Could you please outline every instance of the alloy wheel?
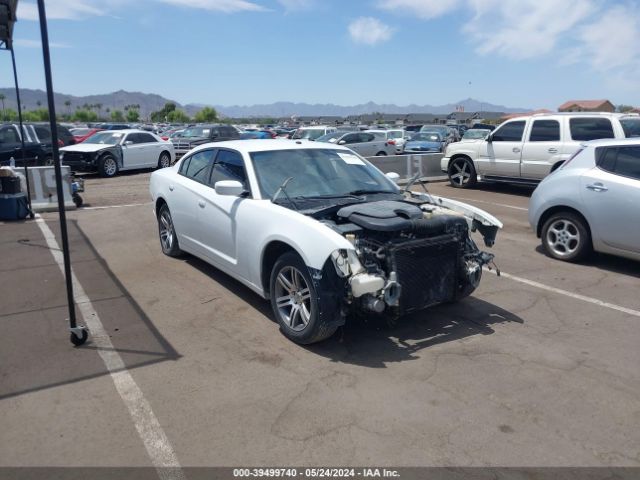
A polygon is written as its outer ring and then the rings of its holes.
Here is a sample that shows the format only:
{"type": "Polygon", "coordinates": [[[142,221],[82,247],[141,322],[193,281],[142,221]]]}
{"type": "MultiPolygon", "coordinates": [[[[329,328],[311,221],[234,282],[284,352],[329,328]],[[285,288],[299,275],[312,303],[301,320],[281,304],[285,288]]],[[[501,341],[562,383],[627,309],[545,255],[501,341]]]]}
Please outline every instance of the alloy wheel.
{"type": "Polygon", "coordinates": [[[114,176],[117,170],[117,165],[115,159],[112,157],[108,157],[104,159],[104,171],[107,176],[114,176]]]}
{"type": "Polygon", "coordinates": [[[309,286],[301,272],[293,266],[286,266],[280,270],[277,276],[275,284],[275,294],[277,309],[281,318],[288,327],[295,331],[302,331],[308,324],[311,318],[311,294],[309,286]]]}
{"type": "Polygon", "coordinates": [[[163,247],[165,251],[170,251],[173,245],[174,239],[174,233],[172,221],[169,211],[165,207],[160,215],[160,239],[163,247]]]}
{"type": "Polygon", "coordinates": [[[581,238],[579,229],[573,222],[567,219],[557,219],[548,229],[545,241],[546,241],[549,248],[559,257],[565,257],[574,254],[579,248],[581,244],[581,238]]]}
{"type": "Polygon", "coordinates": [[[452,182],[462,186],[469,182],[471,175],[471,170],[469,162],[463,159],[457,159],[459,160],[454,160],[451,166],[451,171],[454,172],[450,174],[450,178],[452,182]]]}

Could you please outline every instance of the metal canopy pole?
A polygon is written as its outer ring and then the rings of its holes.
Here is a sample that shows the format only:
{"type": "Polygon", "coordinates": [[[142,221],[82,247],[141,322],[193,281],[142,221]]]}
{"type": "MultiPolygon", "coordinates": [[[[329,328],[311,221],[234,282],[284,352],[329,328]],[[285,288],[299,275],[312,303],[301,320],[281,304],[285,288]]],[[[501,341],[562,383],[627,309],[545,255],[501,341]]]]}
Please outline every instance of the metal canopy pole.
{"type": "Polygon", "coordinates": [[[32,209],[31,198],[29,174],[26,160],[25,159],[25,144],[24,140],[25,130],[23,125],[22,108],[21,100],[19,90],[18,79],[12,40],[8,45],[11,54],[15,84],[16,96],[18,107],[18,113],[20,130],[21,148],[21,157],[23,164],[26,181],[28,206],[30,218],[34,219],[34,213],[32,209]]]}
{"type": "Polygon", "coordinates": [[[62,184],[61,164],[59,156],[58,137],[52,81],[48,35],[44,0],[38,0],[38,6],[46,84],[47,95],[52,142],[52,150],[56,182],[56,187],[64,263],[64,270],[66,283],[70,328],[71,333],[70,340],[75,345],[81,345],[88,339],[88,332],[85,326],[77,326],[75,311],[75,307],[67,230],[66,217],[62,184]]]}

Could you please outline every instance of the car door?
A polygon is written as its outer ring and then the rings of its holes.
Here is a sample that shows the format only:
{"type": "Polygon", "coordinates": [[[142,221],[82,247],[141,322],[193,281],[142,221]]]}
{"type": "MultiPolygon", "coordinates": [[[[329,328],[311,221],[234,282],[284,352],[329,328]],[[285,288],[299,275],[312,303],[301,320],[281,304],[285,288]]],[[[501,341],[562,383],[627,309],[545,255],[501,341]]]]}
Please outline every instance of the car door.
{"type": "Polygon", "coordinates": [[[349,133],[344,135],[338,142],[339,145],[344,145],[354,150],[354,151],[358,151],[356,146],[354,149],[354,145],[356,145],[360,142],[360,138],[358,133],[356,132],[352,132],[354,133],[349,133]]]}
{"type": "Polygon", "coordinates": [[[600,147],[596,149],[596,160],[597,166],[583,174],[581,178],[581,197],[585,207],[584,211],[588,218],[593,237],[613,248],[636,252],[640,252],[640,186],[640,146],[600,147]]]}
{"type": "Polygon", "coordinates": [[[520,165],[523,142],[523,137],[526,121],[524,120],[517,120],[504,123],[484,142],[480,149],[478,160],[478,169],[480,174],[487,175],[492,175],[504,177],[520,177],[520,165]]]}
{"type": "Polygon", "coordinates": [[[534,119],[526,135],[526,139],[522,147],[521,177],[529,179],[541,179],[548,175],[552,166],[562,159],[562,144],[560,122],[554,119],[534,119]]]}
{"type": "Polygon", "coordinates": [[[136,144],[136,148],[139,148],[140,160],[140,168],[152,168],[157,166],[162,148],[162,146],[154,136],[149,133],[138,133],[137,135],[140,143],[136,144]]]}
{"type": "Polygon", "coordinates": [[[371,141],[375,138],[372,134],[362,132],[353,134],[355,141],[348,146],[356,152],[365,157],[372,156],[372,145],[371,141]]]}
{"type": "Polygon", "coordinates": [[[202,195],[203,189],[209,189],[208,185],[209,177],[215,156],[215,149],[209,149],[200,151],[183,159],[174,181],[169,184],[168,201],[179,243],[185,250],[200,256],[205,256],[205,251],[198,237],[199,229],[198,220],[199,200],[202,195]]]}
{"type": "Polygon", "coordinates": [[[239,152],[228,149],[218,149],[207,186],[201,186],[198,190],[199,196],[197,200],[197,222],[198,228],[197,239],[204,253],[209,260],[223,269],[244,278],[248,277],[247,265],[238,262],[239,254],[237,247],[237,217],[243,208],[249,208],[250,198],[225,195],[218,195],[215,191],[215,183],[222,180],[235,180],[242,183],[249,190],[243,158],[239,152]]]}
{"type": "Polygon", "coordinates": [[[0,162],[7,165],[12,157],[16,162],[20,161],[22,157],[21,150],[21,142],[17,131],[13,125],[4,125],[0,127],[0,162]]]}
{"type": "Polygon", "coordinates": [[[144,151],[142,147],[142,139],[137,132],[132,132],[125,135],[121,141],[123,162],[122,170],[141,168],[144,163],[143,159],[144,155],[144,151]]]}

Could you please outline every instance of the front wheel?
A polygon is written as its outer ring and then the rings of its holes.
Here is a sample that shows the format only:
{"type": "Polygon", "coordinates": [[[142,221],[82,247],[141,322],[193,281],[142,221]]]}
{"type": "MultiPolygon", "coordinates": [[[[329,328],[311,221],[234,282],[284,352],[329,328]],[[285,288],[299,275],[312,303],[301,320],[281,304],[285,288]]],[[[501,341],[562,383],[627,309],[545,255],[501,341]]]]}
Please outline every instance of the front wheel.
{"type": "Polygon", "coordinates": [[[587,226],[583,219],[577,215],[571,212],[560,212],[553,215],[544,223],[541,236],[543,249],[549,256],[563,261],[576,262],[586,257],[592,251],[591,237],[587,226]]]}
{"type": "Polygon", "coordinates": [[[383,151],[381,151],[375,154],[377,155],[374,156],[387,156],[387,153],[383,151]]]}
{"type": "Polygon", "coordinates": [[[300,256],[293,252],[287,252],[277,260],[271,272],[270,285],[270,300],[274,314],[280,326],[281,332],[289,339],[300,344],[309,344],[321,341],[331,336],[338,327],[329,323],[319,315],[319,299],[313,282],[306,266],[300,256]]]}
{"type": "Polygon", "coordinates": [[[477,180],[477,176],[473,162],[469,157],[457,157],[450,162],[448,170],[448,176],[451,185],[456,188],[470,188],[476,184],[477,180]]]}
{"type": "Polygon", "coordinates": [[[116,159],[110,154],[105,154],[99,159],[98,164],[98,170],[99,174],[103,177],[112,177],[116,175],[118,171],[118,167],[116,159]]]}
{"type": "Polygon", "coordinates": [[[163,204],[158,213],[158,221],[159,237],[162,250],[165,255],[173,257],[177,257],[181,255],[182,251],[180,250],[178,240],[170,211],[167,205],[163,204]]]}

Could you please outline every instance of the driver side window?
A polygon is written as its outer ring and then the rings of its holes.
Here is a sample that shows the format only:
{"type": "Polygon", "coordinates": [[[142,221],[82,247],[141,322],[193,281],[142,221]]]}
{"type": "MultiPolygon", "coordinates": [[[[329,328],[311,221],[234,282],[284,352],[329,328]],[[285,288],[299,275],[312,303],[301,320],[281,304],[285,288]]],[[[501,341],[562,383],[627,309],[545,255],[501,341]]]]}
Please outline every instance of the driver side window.
{"type": "Polygon", "coordinates": [[[492,141],[496,142],[503,141],[519,142],[522,141],[523,134],[526,121],[516,121],[505,124],[496,130],[494,134],[491,137],[492,141]]]}

